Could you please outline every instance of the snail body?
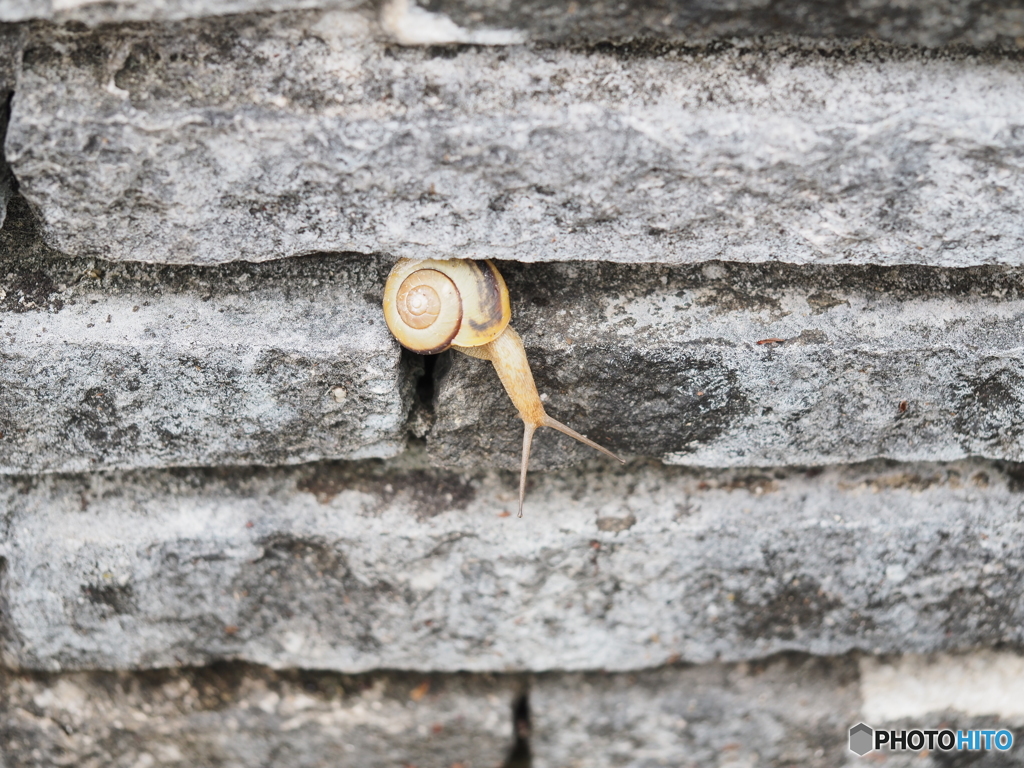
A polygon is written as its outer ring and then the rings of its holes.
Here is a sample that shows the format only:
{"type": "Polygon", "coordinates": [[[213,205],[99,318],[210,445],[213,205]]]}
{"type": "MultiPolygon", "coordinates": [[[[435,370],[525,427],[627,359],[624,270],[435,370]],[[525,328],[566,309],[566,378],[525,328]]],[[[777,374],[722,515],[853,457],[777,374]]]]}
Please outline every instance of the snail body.
{"type": "Polygon", "coordinates": [[[528,463],[534,432],[542,426],[551,427],[621,462],[615,454],[547,415],[537,390],[521,338],[510,325],[511,307],[506,283],[491,261],[451,260],[403,260],[395,265],[386,283],[383,302],[385,319],[390,330],[404,347],[422,354],[433,354],[452,348],[476,358],[490,361],[525,424],[519,490],[519,516],[522,516],[528,463]]]}

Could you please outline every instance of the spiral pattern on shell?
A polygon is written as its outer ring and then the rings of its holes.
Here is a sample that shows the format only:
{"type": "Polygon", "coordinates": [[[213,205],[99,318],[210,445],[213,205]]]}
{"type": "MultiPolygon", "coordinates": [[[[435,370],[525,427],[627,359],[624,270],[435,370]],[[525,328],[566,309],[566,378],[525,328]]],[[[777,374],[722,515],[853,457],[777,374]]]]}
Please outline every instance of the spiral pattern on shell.
{"type": "Polygon", "coordinates": [[[434,354],[453,346],[472,347],[484,345],[498,337],[509,323],[511,312],[507,286],[491,260],[417,260],[403,259],[394,266],[386,283],[383,302],[385,319],[390,330],[404,347],[422,354],[434,354]]]}

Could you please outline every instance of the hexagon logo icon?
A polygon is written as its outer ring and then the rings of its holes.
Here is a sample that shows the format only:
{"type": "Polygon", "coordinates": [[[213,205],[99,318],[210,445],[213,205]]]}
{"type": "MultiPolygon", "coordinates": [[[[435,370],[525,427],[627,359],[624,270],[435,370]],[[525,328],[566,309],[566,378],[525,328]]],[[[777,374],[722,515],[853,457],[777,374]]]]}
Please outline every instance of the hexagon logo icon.
{"type": "Polygon", "coordinates": [[[850,728],[849,733],[849,749],[859,756],[863,756],[872,750],[873,734],[873,728],[862,722],[850,728]]]}

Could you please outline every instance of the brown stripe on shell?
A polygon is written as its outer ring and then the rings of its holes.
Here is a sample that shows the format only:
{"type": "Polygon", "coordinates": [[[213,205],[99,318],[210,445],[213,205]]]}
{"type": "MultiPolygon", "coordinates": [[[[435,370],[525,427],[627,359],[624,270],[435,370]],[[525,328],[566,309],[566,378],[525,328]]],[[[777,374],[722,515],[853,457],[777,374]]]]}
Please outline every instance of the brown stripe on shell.
{"type": "Polygon", "coordinates": [[[461,260],[459,264],[458,271],[463,299],[463,327],[452,343],[457,346],[478,346],[488,343],[502,333],[507,326],[511,315],[507,290],[503,279],[495,266],[488,260],[461,260]]]}
{"type": "Polygon", "coordinates": [[[471,317],[466,318],[469,325],[476,331],[484,331],[503,320],[498,273],[492,262],[486,261],[474,261],[469,261],[476,272],[476,287],[479,307],[487,319],[483,322],[478,322],[471,317]]]}

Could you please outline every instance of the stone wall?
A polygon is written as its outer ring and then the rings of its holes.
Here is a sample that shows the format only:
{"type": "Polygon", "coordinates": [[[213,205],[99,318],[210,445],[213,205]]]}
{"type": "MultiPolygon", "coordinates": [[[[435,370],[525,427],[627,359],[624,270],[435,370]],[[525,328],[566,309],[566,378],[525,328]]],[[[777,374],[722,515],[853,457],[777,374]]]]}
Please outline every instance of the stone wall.
{"type": "MultiPolygon", "coordinates": [[[[31,766],[644,766],[834,766],[861,762],[846,746],[849,726],[1007,728],[1024,738],[1024,342],[1024,13],[1012,2],[502,2],[314,0],[125,0],[118,2],[0,0],[0,132],[0,611],[0,768],[31,766]],[[622,467],[547,429],[536,437],[524,518],[516,518],[521,423],[489,364],[450,351],[428,359],[400,350],[379,310],[384,278],[398,256],[497,258],[511,290],[514,317],[549,413],[626,457],[622,467]]],[[[895,766],[1024,765],[1020,744],[1006,753],[886,752],[863,759],[895,766]]]]}

